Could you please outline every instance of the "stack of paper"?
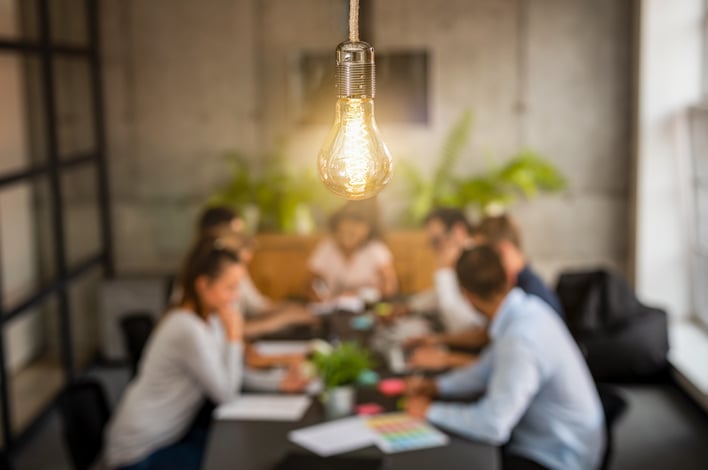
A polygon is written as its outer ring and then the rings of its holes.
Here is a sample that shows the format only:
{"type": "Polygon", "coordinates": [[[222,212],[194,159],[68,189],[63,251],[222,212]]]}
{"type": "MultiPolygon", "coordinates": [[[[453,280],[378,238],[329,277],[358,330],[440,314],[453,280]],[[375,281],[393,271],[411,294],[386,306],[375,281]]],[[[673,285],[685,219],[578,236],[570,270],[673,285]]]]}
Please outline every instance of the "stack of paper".
{"type": "Polygon", "coordinates": [[[404,413],[388,413],[365,419],[367,426],[375,432],[376,438],[376,444],[384,453],[393,453],[447,445],[449,437],[423,421],[414,418],[404,413]]]}
{"type": "Polygon", "coordinates": [[[293,431],[288,436],[289,440],[323,457],[351,451],[372,445],[376,445],[380,450],[386,453],[393,453],[447,445],[449,441],[448,436],[422,421],[401,413],[390,413],[366,418],[362,417],[350,417],[293,431]]]}
{"type": "Polygon", "coordinates": [[[310,352],[310,341],[299,341],[277,340],[272,341],[259,341],[254,344],[254,350],[263,356],[268,356],[287,355],[291,354],[295,355],[306,354],[310,352]]]}
{"type": "Polygon", "coordinates": [[[312,401],[309,397],[302,395],[293,396],[283,395],[253,394],[255,395],[242,395],[232,402],[221,406],[216,409],[214,413],[217,419],[277,421],[295,421],[300,420],[312,401]]]}
{"type": "Polygon", "coordinates": [[[313,426],[290,432],[288,436],[289,440],[323,457],[329,456],[354,450],[372,445],[376,442],[376,435],[366,424],[361,417],[351,417],[313,426]]]}

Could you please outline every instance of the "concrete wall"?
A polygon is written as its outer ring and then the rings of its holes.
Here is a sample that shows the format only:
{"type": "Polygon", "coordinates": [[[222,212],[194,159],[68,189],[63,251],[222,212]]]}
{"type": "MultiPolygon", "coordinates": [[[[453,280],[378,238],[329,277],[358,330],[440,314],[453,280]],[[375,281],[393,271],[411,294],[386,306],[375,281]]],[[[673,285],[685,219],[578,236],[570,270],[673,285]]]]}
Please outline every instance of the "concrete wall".
{"type": "Polygon", "coordinates": [[[119,271],[167,271],[174,268],[189,238],[193,218],[218,181],[223,181],[224,163],[220,157],[225,150],[235,148],[250,152],[256,149],[260,127],[257,80],[255,72],[256,2],[221,0],[202,2],[188,0],[139,2],[141,1],[103,1],[103,50],[106,97],[117,267],[119,271]]]}
{"type": "MultiPolygon", "coordinates": [[[[476,116],[474,141],[459,171],[484,169],[490,155],[502,159],[525,145],[546,154],[567,176],[571,187],[565,194],[516,206],[515,211],[524,227],[528,249],[535,263],[549,279],[561,268],[605,264],[626,269],[629,232],[629,147],[632,2],[608,0],[373,0],[373,44],[379,52],[425,48],[430,58],[430,122],[426,125],[387,125],[381,130],[395,157],[409,159],[425,169],[433,167],[446,132],[465,109],[472,109],[476,116]]],[[[224,177],[220,152],[231,147],[254,153],[287,135],[290,159],[312,165],[327,128],[298,125],[293,93],[298,52],[331,52],[346,35],[347,2],[340,0],[276,0],[150,1],[111,0],[104,2],[103,29],[106,91],[117,263],[120,272],[172,270],[189,238],[192,220],[200,204],[224,177]]]]}

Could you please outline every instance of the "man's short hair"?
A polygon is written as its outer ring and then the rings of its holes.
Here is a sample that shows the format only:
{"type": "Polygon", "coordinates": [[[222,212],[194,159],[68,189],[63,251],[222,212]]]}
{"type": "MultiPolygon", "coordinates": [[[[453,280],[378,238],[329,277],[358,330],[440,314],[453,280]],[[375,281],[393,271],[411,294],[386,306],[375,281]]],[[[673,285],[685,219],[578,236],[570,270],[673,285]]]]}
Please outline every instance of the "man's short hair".
{"type": "Polygon", "coordinates": [[[463,211],[457,208],[449,207],[441,207],[434,209],[425,217],[424,222],[426,225],[432,221],[437,220],[441,222],[447,231],[449,231],[456,225],[461,223],[468,233],[472,232],[472,227],[463,211]]]}
{"type": "Polygon", "coordinates": [[[495,245],[503,241],[507,241],[511,243],[520,250],[522,249],[522,242],[520,232],[518,227],[514,220],[509,215],[500,215],[498,216],[488,216],[483,218],[474,230],[474,235],[480,235],[485,238],[485,242],[495,245]]]}
{"type": "Polygon", "coordinates": [[[234,220],[240,218],[240,214],[232,207],[222,205],[209,207],[204,210],[199,218],[197,226],[197,233],[206,234],[229,224],[234,220]]]}
{"type": "Polygon", "coordinates": [[[507,277],[500,257],[497,251],[489,244],[483,244],[464,251],[460,256],[456,265],[456,272],[460,286],[467,291],[485,300],[489,300],[500,294],[504,293],[507,287],[507,277]]]}

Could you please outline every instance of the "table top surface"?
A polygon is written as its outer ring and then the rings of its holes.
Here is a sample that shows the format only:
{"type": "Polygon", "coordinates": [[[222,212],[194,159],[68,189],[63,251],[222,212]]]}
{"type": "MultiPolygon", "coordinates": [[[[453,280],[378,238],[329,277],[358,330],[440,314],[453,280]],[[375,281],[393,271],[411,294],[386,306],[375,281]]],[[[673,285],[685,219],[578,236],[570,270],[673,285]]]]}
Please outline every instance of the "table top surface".
{"type": "MultiPolygon", "coordinates": [[[[290,431],[323,422],[325,418],[323,406],[314,398],[313,402],[301,420],[293,422],[240,421],[232,420],[215,420],[212,425],[203,468],[207,470],[270,470],[289,452],[308,454],[308,451],[289,441],[287,436],[290,431]]],[[[456,437],[450,435],[450,443],[445,446],[386,455],[374,446],[340,455],[355,457],[367,457],[378,456],[383,458],[383,468],[389,470],[425,470],[429,469],[440,470],[487,469],[492,470],[501,468],[499,451],[497,447],[456,437]]],[[[382,396],[375,389],[358,390],[357,402],[369,402],[374,401],[384,406],[387,411],[395,410],[395,401],[382,396]]]]}
{"type": "MultiPolygon", "coordinates": [[[[313,402],[301,420],[292,422],[216,420],[212,423],[203,466],[203,470],[270,470],[290,452],[309,454],[307,450],[289,441],[287,436],[290,431],[325,422],[324,408],[317,398],[313,402]]],[[[355,457],[382,457],[383,469],[390,470],[467,470],[471,469],[492,470],[501,468],[500,451],[498,447],[450,435],[450,442],[445,446],[391,454],[385,454],[373,446],[339,455],[355,457]]],[[[324,336],[334,335],[341,339],[355,340],[367,344],[370,334],[351,330],[350,321],[353,315],[339,313],[326,317],[324,336]]],[[[386,412],[397,411],[398,397],[386,397],[373,387],[359,387],[356,394],[356,403],[378,403],[386,412]]],[[[337,468],[334,461],[332,468],[337,468]]]]}

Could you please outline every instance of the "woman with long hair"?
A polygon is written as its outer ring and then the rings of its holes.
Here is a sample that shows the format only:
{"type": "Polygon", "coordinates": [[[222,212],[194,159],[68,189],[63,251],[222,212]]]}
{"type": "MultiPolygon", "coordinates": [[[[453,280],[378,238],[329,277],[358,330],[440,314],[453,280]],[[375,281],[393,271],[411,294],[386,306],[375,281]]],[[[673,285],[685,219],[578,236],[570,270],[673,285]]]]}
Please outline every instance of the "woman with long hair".
{"type": "Polygon", "coordinates": [[[180,299],[166,313],[148,342],[137,376],[127,389],[108,428],[106,459],[109,467],[123,470],[198,469],[201,463],[206,436],[203,429],[191,426],[204,400],[208,399],[217,404],[228,402],[236,398],[241,386],[243,366],[243,316],[233,309],[244,270],[235,251],[227,247],[219,238],[205,237],[195,243],[187,256],[180,279],[181,284],[180,299]]]}

